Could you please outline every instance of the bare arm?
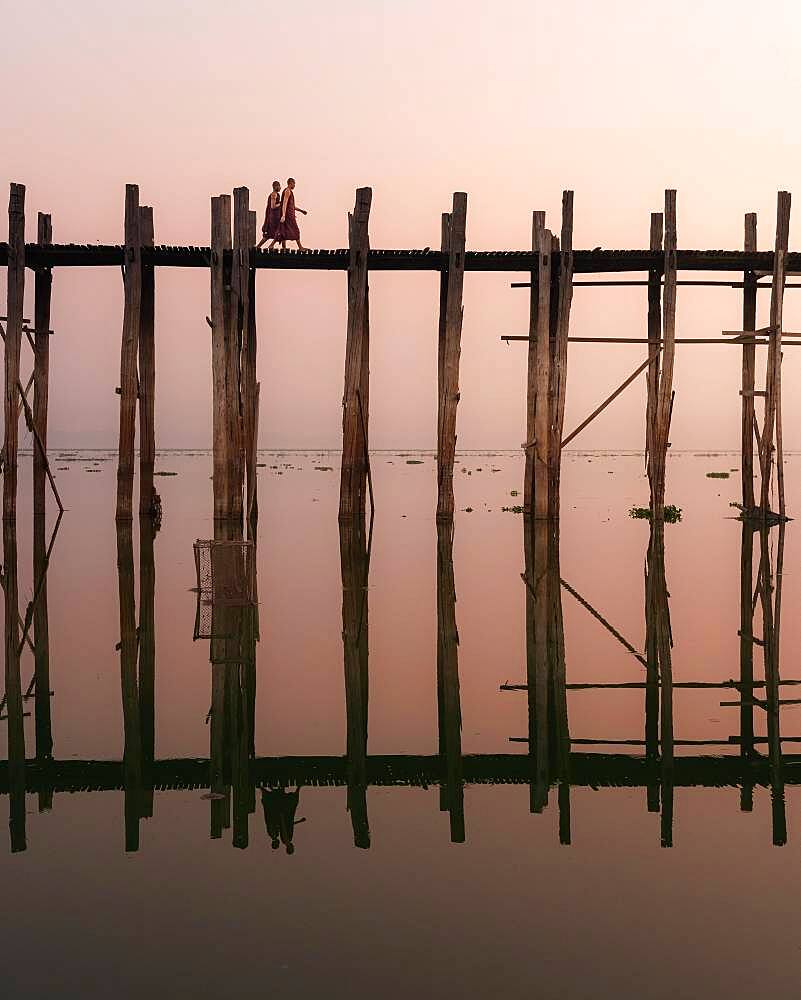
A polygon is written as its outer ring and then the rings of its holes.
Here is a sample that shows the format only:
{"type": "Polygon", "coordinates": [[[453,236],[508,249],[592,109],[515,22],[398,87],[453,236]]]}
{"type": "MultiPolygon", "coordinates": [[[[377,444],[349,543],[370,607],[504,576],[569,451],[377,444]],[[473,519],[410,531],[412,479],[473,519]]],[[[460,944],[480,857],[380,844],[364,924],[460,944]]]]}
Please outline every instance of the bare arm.
{"type": "Polygon", "coordinates": [[[281,221],[282,223],[286,221],[286,211],[290,193],[289,188],[286,188],[283,194],[282,201],[282,208],[281,221]]]}

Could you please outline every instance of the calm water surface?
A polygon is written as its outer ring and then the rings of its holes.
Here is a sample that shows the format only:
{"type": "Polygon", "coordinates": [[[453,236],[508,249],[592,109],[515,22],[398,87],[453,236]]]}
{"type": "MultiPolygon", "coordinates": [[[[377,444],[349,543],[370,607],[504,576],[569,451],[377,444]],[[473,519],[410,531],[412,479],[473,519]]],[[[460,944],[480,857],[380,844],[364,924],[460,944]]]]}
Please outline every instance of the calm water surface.
{"type": "MultiPolygon", "coordinates": [[[[627,511],[648,498],[641,455],[569,453],[564,462],[560,536],[525,527],[518,513],[521,459],[509,454],[465,454],[457,457],[457,515],[452,538],[433,521],[437,470],[430,454],[374,454],[376,512],[372,532],[337,528],[338,453],[262,453],[257,544],[241,565],[258,606],[214,605],[213,638],[198,638],[194,540],[213,538],[209,454],[161,452],[163,525],[155,537],[117,535],[114,520],[115,461],[105,452],[62,452],[54,464],[66,506],[45,575],[51,697],[34,697],[32,650],[22,649],[26,766],[0,722],[0,884],[5,996],[541,997],[550,998],[798,997],[801,990],[800,704],[798,652],[801,647],[801,533],[795,522],[762,538],[735,520],[739,480],[707,477],[739,466],[735,455],[673,454],[667,499],[683,507],[683,520],[657,534],[627,511]]],[[[42,604],[41,573],[33,570],[29,459],[24,466],[17,539],[20,613],[42,604]]],[[[801,456],[790,455],[786,469],[790,512],[801,499],[801,456]]]]}

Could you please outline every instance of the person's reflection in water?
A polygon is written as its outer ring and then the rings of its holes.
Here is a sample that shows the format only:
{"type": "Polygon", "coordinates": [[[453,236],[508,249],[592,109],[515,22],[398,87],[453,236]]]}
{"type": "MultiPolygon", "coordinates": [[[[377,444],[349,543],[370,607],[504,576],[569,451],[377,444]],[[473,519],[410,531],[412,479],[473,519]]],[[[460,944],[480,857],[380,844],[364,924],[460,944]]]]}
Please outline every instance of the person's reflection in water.
{"type": "Polygon", "coordinates": [[[304,822],[305,818],[295,820],[295,815],[299,802],[300,785],[290,792],[281,787],[271,788],[260,786],[262,805],[266,829],[271,841],[272,850],[277,850],[282,842],[285,846],[286,852],[289,856],[294,853],[293,837],[295,825],[304,822]]]}

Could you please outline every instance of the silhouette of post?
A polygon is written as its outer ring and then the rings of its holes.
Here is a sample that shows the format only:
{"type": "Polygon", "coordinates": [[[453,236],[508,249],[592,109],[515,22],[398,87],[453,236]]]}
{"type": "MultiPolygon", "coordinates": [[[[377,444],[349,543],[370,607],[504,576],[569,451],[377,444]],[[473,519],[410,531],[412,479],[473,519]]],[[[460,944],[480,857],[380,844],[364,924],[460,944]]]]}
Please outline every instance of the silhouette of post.
{"type": "Polygon", "coordinates": [[[553,771],[558,780],[559,832],[561,844],[567,845],[571,843],[570,796],[570,739],[568,717],[564,631],[562,605],[559,548],[559,524],[558,519],[541,526],[547,530],[547,575],[548,629],[547,637],[549,670],[553,708],[552,717],[553,722],[551,752],[554,764],[553,771]]]}
{"type": "MultiPolygon", "coordinates": [[[[740,641],[740,755],[744,762],[752,760],[755,754],[754,735],[754,645],[753,639],[755,607],[753,597],[753,545],[755,530],[752,524],[744,519],[741,526],[740,627],[739,631],[740,641]]],[[[753,808],[753,784],[747,780],[748,769],[744,768],[744,779],[741,787],[740,806],[742,811],[750,812],[753,808]]],[[[751,483],[751,507],[753,507],[753,483],[751,483]]]]}
{"type": "Polygon", "coordinates": [[[119,644],[124,735],[123,766],[125,834],[125,852],[136,852],[139,847],[139,822],[141,814],[142,779],[142,746],[137,669],[138,647],[136,615],[132,526],[130,520],[117,520],[117,554],[120,640],[119,644]]]}
{"type": "Polygon", "coordinates": [[[542,812],[547,807],[550,781],[549,754],[549,742],[550,662],[548,654],[547,564],[548,554],[548,531],[546,522],[525,516],[524,521],[524,542],[526,605],[526,646],[528,721],[528,742],[533,774],[530,790],[530,810],[534,813],[542,812]]]}
{"type": "Polygon", "coordinates": [[[142,769],[141,818],[148,818],[153,816],[153,776],[152,772],[155,755],[155,590],[156,581],[154,551],[156,529],[151,515],[140,516],[139,630],[138,639],[138,698],[142,769]]]}
{"type": "Polygon", "coordinates": [[[453,562],[453,522],[438,521],[437,526],[437,680],[440,758],[442,766],[440,790],[440,808],[449,812],[451,843],[465,842],[464,798],[461,735],[462,722],[461,715],[458,655],[459,638],[456,616],[456,595],[453,562]]]}
{"type": "MultiPolygon", "coordinates": [[[[34,579],[39,583],[33,611],[34,655],[35,750],[37,762],[41,764],[51,759],[53,750],[49,658],[49,619],[48,615],[46,527],[44,514],[35,514],[33,526],[33,559],[34,579]]],[[[52,806],[53,789],[40,789],[38,796],[39,811],[49,810],[52,806]]]]}
{"type": "Polygon", "coordinates": [[[368,608],[369,548],[363,515],[339,523],[342,589],[343,650],[347,732],[347,808],[351,817],[355,846],[366,849],[370,847],[370,836],[366,800],[369,679],[368,608]]]}
{"type": "Polygon", "coordinates": [[[8,742],[9,793],[10,797],[9,822],[11,852],[17,852],[26,850],[25,787],[25,740],[23,720],[23,705],[20,669],[17,554],[16,521],[11,518],[3,521],[5,641],[5,683],[8,742]]]}

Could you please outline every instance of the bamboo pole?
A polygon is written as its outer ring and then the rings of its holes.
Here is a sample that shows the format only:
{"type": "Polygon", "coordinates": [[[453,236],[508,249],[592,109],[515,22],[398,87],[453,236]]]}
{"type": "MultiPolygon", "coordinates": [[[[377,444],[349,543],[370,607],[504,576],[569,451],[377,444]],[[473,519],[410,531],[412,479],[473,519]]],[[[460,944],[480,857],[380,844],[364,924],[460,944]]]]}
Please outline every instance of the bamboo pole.
{"type": "Polygon", "coordinates": [[[450,218],[447,281],[444,324],[440,317],[443,338],[438,395],[437,477],[438,483],[437,517],[445,520],[452,519],[454,511],[453,473],[457,437],[456,429],[459,395],[459,373],[463,311],[462,297],[463,293],[466,234],[467,195],[461,191],[453,194],[452,212],[450,218]]]}
{"type": "Polygon", "coordinates": [[[549,511],[549,484],[551,421],[550,370],[551,267],[553,239],[550,230],[546,229],[539,235],[542,241],[539,249],[537,279],[539,291],[537,305],[536,344],[536,377],[533,452],[533,517],[547,519],[549,511]]]}
{"type": "Polygon", "coordinates": [[[134,468],[135,428],[138,391],[137,357],[141,315],[142,283],[141,240],[139,205],[139,190],[137,185],[127,184],[126,188],[125,207],[124,310],[121,349],[120,376],[120,410],[116,516],[119,521],[132,519],[134,468]]]}
{"type": "Polygon", "coordinates": [[[5,344],[5,438],[3,454],[4,470],[3,497],[3,516],[5,520],[14,519],[16,514],[18,460],[18,423],[20,355],[23,320],[25,273],[25,186],[11,183],[8,214],[9,224],[7,277],[7,328],[5,344]]]}
{"type": "Polygon", "coordinates": [[[662,332],[663,349],[654,423],[654,454],[652,463],[651,503],[652,516],[655,521],[663,521],[664,509],[666,461],[669,439],[673,392],[672,386],[675,349],[676,279],[676,190],[666,190],[664,215],[665,239],[662,332]]]}
{"type": "MultiPolygon", "coordinates": [[[[49,355],[52,272],[49,267],[37,268],[35,275],[34,340],[34,363],[33,382],[34,388],[33,419],[45,452],[47,447],[48,416],[49,355]]],[[[46,513],[46,476],[45,457],[34,448],[33,463],[33,504],[34,516],[46,513]]],[[[39,246],[52,244],[52,233],[51,216],[39,212],[38,221],[37,241],[39,246]]]]}
{"type": "Polygon", "coordinates": [[[372,195],[371,188],[358,188],[353,212],[349,217],[348,307],[343,404],[343,450],[342,454],[339,517],[344,519],[363,514],[366,508],[366,473],[368,460],[369,368],[369,312],[368,267],[369,236],[368,227],[372,195]]]}
{"type": "Polygon", "coordinates": [[[437,681],[440,758],[442,762],[442,774],[440,788],[440,807],[448,810],[450,818],[450,835],[452,843],[465,843],[464,795],[461,738],[462,719],[461,714],[458,655],[459,639],[456,615],[456,596],[453,563],[453,523],[440,521],[437,525],[437,681]]]}
{"type": "MultiPolygon", "coordinates": [[[[764,518],[769,513],[774,445],[774,439],[777,443],[777,466],[781,468],[781,457],[780,453],[781,431],[777,418],[780,414],[782,326],[783,298],[788,243],[791,200],[790,193],[781,191],[777,196],[777,219],[773,277],[769,324],[772,331],[769,340],[766,376],[766,395],[761,454],[761,474],[760,507],[764,518]]],[[[783,469],[780,479],[779,505],[782,510],[783,504],[783,469]]]]}
{"type": "MultiPolygon", "coordinates": [[[[523,494],[524,500],[523,507],[526,514],[533,513],[535,442],[536,432],[535,423],[537,384],[537,327],[539,312],[539,291],[538,272],[532,272],[530,286],[531,290],[530,297],[528,345],[526,419],[526,437],[524,445],[525,463],[523,494]]],[[[538,253],[543,246],[545,225],[545,211],[534,211],[532,215],[532,249],[538,253]]]]}
{"type": "Polygon", "coordinates": [[[563,193],[562,205],[561,248],[558,259],[557,310],[556,326],[550,375],[550,387],[553,409],[551,425],[549,492],[549,516],[558,518],[560,510],[560,481],[562,440],[566,395],[569,322],[572,300],[573,260],[572,240],[573,230],[573,192],[566,189],[563,193]]]}
{"type": "MultiPolygon", "coordinates": [[[[648,364],[646,418],[646,469],[651,487],[653,491],[653,458],[655,446],[656,417],[660,372],[661,322],[661,289],[662,283],[661,270],[655,268],[650,271],[647,281],[648,289],[648,314],[647,323],[648,345],[648,364]]],[[[650,224],[650,250],[659,252],[663,247],[663,213],[652,213],[650,224]]]]}
{"type": "MultiPolygon", "coordinates": [[[[154,484],[155,446],[155,270],[152,264],[141,264],[141,296],[139,340],[138,347],[139,375],[139,404],[140,496],[139,515],[153,516],[157,510],[154,484]]],[[[152,248],[154,244],[153,208],[142,206],[139,210],[141,247],[152,248]]]]}
{"type": "MultiPolygon", "coordinates": [[[[755,507],[754,488],[754,461],[753,457],[755,413],[753,391],[755,387],[755,345],[744,341],[743,345],[741,386],[742,392],[741,415],[742,419],[741,444],[742,452],[741,459],[742,503],[744,510],[751,510],[755,507]]],[[[757,281],[753,271],[745,271],[743,278],[743,330],[756,330],[756,319],[757,281]]],[[[757,218],[756,213],[747,213],[744,219],[744,251],[749,252],[757,252],[757,218]]]]}
{"type": "Polygon", "coordinates": [[[225,252],[231,249],[231,200],[229,194],[211,198],[211,264],[210,268],[211,290],[212,366],[213,400],[213,488],[215,521],[232,517],[229,486],[230,476],[230,449],[232,445],[229,436],[227,379],[228,319],[230,290],[226,279],[225,252]]]}

